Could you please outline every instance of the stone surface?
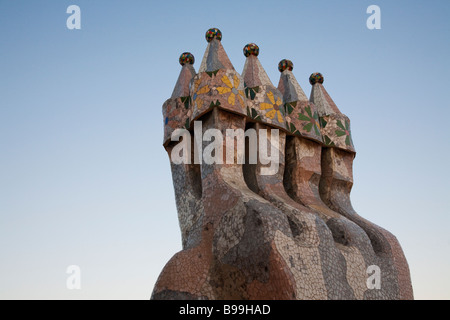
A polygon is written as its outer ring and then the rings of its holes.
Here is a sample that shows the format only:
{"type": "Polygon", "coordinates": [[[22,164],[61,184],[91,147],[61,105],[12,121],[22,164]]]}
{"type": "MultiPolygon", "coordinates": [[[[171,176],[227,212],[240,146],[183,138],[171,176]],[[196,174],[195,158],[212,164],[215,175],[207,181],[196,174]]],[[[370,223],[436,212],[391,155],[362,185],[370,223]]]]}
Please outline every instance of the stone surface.
{"type": "MultiPolygon", "coordinates": [[[[414,299],[408,265],[398,241],[391,233],[363,218],[353,208],[349,199],[353,181],[352,169],[355,152],[351,138],[349,119],[340,111],[323,86],[323,75],[313,74],[310,78],[312,89],[309,101],[293,74],[293,64],[284,59],[279,65],[280,79],[277,89],[273,86],[257,57],[259,50],[254,43],[243,48],[246,59],[242,78],[234,69],[220,42],[222,35],[218,29],[210,29],[206,35],[208,45],[197,75],[188,56],[183,57],[183,67],[171,98],[163,104],[164,128],[164,147],[170,156],[184,141],[171,141],[170,135],[176,128],[186,128],[193,132],[192,121],[201,121],[203,134],[214,128],[225,137],[228,129],[256,132],[245,140],[241,150],[238,143],[228,146],[225,139],[217,142],[225,151],[221,154],[215,149],[214,156],[225,161],[211,163],[204,158],[198,163],[170,163],[182,238],[183,250],[174,255],[163,269],[154,288],[152,299],[331,299],[414,299]],[[270,165],[262,162],[259,156],[255,162],[250,161],[251,145],[266,146],[272,156],[278,155],[277,170],[269,174],[265,173],[270,165]],[[372,289],[367,286],[368,268],[375,265],[381,269],[381,289],[372,289]],[[227,152],[233,150],[232,162],[226,162],[227,152]],[[243,161],[239,161],[238,153],[244,154],[243,161]]],[[[194,151],[197,139],[192,136],[187,142],[194,151]]],[[[211,145],[211,141],[202,141],[201,147],[205,150],[211,145]]]]}

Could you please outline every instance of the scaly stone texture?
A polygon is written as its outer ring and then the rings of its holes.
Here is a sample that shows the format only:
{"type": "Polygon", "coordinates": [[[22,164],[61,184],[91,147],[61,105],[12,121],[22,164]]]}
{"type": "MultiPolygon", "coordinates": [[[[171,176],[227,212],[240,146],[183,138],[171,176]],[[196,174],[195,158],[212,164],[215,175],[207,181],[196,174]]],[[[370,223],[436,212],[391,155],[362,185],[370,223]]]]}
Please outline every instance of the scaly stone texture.
{"type": "Polygon", "coordinates": [[[364,218],[352,208],[350,197],[353,181],[352,168],[356,150],[351,137],[349,117],[342,114],[324,87],[324,77],[319,73],[311,74],[310,81],[312,88],[309,100],[293,75],[293,63],[285,59],[278,64],[280,75],[278,88],[274,87],[258,59],[259,47],[253,43],[246,45],[243,50],[246,60],[242,76],[235,71],[221,43],[222,33],[215,27],[206,32],[207,48],[198,73],[193,69],[194,57],[189,53],[183,53],[180,58],[182,69],[172,95],[163,105],[164,129],[164,146],[169,156],[182,150],[192,163],[170,163],[183,247],[164,267],[154,287],[151,299],[280,299],[287,300],[330,299],[413,299],[413,295],[408,264],[398,241],[394,235],[364,218]],[[211,129],[216,129],[225,137],[228,130],[254,130],[255,134],[246,139],[242,150],[236,142],[233,147],[234,157],[231,163],[226,161],[227,147],[226,139],[214,143],[223,147],[223,155],[214,150],[214,156],[224,161],[211,163],[204,158],[196,164],[195,147],[198,140],[205,151],[212,143],[193,136],[193,121],[202,121],[202,134],[211,129]],[[278,159],[276,171],[267,171],[273,163],[265,164],[259,156],[256,162],[251,162],[251,144],[265,147],[278,159]],[[367,284],[369,265],[380,268],[380,289],[369,288],[367,284]],[[171,136],[176,129],[187,129],[192,135],[171,136]],[[245,155],[243,161],[238,161],[238,151],[245,155]],[[182,145],[191,147],[183,150],[182,145]]]}

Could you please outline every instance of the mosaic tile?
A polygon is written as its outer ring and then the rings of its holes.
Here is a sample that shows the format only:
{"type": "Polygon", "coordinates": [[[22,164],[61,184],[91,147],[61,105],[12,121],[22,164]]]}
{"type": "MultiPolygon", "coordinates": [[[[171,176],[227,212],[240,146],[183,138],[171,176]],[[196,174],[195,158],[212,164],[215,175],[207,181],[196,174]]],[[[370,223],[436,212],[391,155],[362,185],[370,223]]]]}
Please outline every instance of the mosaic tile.
{"type": "Polygon", "coordinates": [[[290,134],[302,136],[316,141],[322,144],[322,136],[318,113],[314,104],[309,101],[296,79],[293,73],[293,63],[289,60],[283,59],[279,64],[280,78],[278,86],[278,90],[282,93],[285,103],[284,108],[285,112],[286,126],[290,134]]]}
{"type": "Polygon", "coordinates": [[[334,102],[331,98],[323,85],[324,79],[322,74],[318,73],[313,73],[309,79],[312,86],[311,96],[310,98],[311,102],[315,104],[319,114],[323,139],[324,144],[329,147],[341,148],[350,152],[355,152],[355,150],[351,136],[350,121],[348,117],[341,113],[334,102]]]}
{"type": "MultiPolygon", "coordinates": [[[[323,86],[324,78],[320,73],[311,74],[310,81],[312,88],[309,100],[293,75],[293,63],[285,58],[278,65],[280,76],[278,88],[274,87],[258,59],[259,47],[252,42],[242,49],[246,60],[242,76],[235,71],[221,43],[222,33],[215,27],[206,32],[207,47],[197,75],[193,67],[194,57],[187,51],[180,56],[181,71],[171,97],[163,104],[164,146],[169,155],[181,143],[169,140],[171,133],[178,128],[188,128],[192,133],[192,120],[202,120],[202,130],[217,129],[224,137],[228,129],[256,129],[258,145],[265,145],[279,156],[278,170],[268,175],[262,172],[268,167],[259,160],[254,164],[227,163],[171,164],[172,175],[183,249],[172,257],[161,272],[153,290],[152,299],[225,300],[281,299],[285,300],[348,299],[414,299],[408,264],[398,241],[394,235],[360,216],[352,207],[350,195],[353,184],[353,164],[355,152],[351,136],[349,118],[342,114],[323,86]],[[376,265],[381,269],[381,289],[367,288],[367,267],[376,265]],[[277,141],[262,135],[260,128],[271,134],[276,129],[280,129],[277,141]]],[[[209,141],[203,141],[203,148],[208,147],[209,141]]],[[[189,142],[192,149],[194,138],[189,142]]],[[[225,140],[222,147],[227,148],[225,140]]]]}
{"type": "Polygon", "coordinates": [[[244,55],[246,56],[246,60],[242,74],[242,76],[245,82],[245,90],[247,97],[247,116],[253,120],[268,124],[286,130],[285,114],[283,97],[277,88],[275,88],[267,75],[258,58],[259,50],[258,46],[252,43],[245,46],[244,49],[244,55]]]}
{"type": "Polygon", "coordinates": [[[164,135],[163,142],[165,146],[170,140],[172,132],[176,129],[185,127],[189,124],[190,94],[189,87],[192,79],[196,73],[193,66],[194,60],[194,56],[190,53],[186,52],[180,55],[179,61],[182,66],[179,76],[172,94],[171,98],[166,101],[163,106],[164,135]]]}

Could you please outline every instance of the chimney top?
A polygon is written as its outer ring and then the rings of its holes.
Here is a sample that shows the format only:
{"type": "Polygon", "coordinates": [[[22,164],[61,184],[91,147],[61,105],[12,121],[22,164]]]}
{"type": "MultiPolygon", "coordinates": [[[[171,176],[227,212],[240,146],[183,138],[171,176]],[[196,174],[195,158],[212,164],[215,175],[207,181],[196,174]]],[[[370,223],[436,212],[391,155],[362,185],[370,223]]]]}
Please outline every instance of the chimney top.
{"type": "Polygon", "coordinates": [[[254,43],[249,43],[243,48],[243,52],[245,56],[245,57],[249,57],[251,55],[258,56],[259,54],[259,47],[254,43]]]}
{"type": "Polygon", "coordinates": [[[284,59],[280,61],[278,65],[278,69],[281,73],[282,72],[286,70],[292,71],[294,66],[292,62],[292,61],[285,59],[284,59]]]}

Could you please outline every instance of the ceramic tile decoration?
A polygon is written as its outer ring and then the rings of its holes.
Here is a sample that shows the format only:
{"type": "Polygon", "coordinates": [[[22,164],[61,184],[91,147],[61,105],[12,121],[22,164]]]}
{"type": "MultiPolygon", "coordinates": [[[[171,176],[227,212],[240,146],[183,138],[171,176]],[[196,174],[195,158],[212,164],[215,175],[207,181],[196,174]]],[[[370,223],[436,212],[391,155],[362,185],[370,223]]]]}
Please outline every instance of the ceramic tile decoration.
{"type": "MultiPolygon", "coordinates": [[[[271,299],[294,300],[325,299],[333,300],[344,299],[372,300],[383,299],[413,299],[413,295],[408,264],[398,241],[394,235],[364,218],[351,207],[350,194],[353,184],[353,163],[356,152],[352,141],[349,118],[342,113],[325,89],[323,74],[315,73],[310,76],[311,94],[308,98],[294,76],[294,64],[286,58],[279,62],[280,77],[278,87],[274,87],[258,58],[261,49],[253,42],[244,47],[245,64],[242,75],[236,72],[221,43],[223,33],[214,27],[206,32],[207,47],[198,72],[193,69],[194,56],[184,52],[179,59],[182,68],[171,97],[163,104],[164,146],[170,157],[183,142],[171,140],[172,131],[183,128],[194,134],[193,121],[201,121],[203,134],[213,128],[225,137],[228,130],[255,130],[255,140],[259,146],[267,146],[278,159],[277,170],[267,175],[264,171],[269,165],[258,158],[255,163],[249,163],[250,137],[245,145],[245,162],[208,162],[203,158],[200,162],[180,163],[170,162],[183,248],[171,258],[162,271],[153,290],[152,299],[186,299],[190,300],[215,299],[264,300],[271,299]],[[379,269],[379,286],[369,286],[370,272],[374,267],[379,269]],[[278,130],[277,139],[268,138],[278,130]],[[261,129],[268,133],[264,136],[261,129]]],[[[186,142],[194,151],[195,146],[206,150],[212,141],[203,141],[198,145],[195,137],[186,142]]],[[[215,141],[225,149],[230,148],[225,141],[215,141]]],[[[234,144],[231,150],[238,151],[238,145],[234,144]]]]}
{"type": "Polygon", "coordinates": [[[318,108],[321,125],[324,144],[331,147],[335,147],[352,152],[355,152],[350,129],[350,121],[348,117],[341,113],[323,86],[324,78],[321,73],[314,73],[310,76],[309,80],[312,86],[311,96],[310,98],[312,102],[319,106],[318,108]]]}
{"type": "Polygon", "coordinates": [[[258,58],[259,52],[259,48],[256,44],[252,43],[246,45],[243,50],[246,57],[246,60],[242,74],[245,84],[244,83],[247,100],[247,116],[253,120],[259,122],[270,124],[275,127],[282,129],[286,129],[285,120],[285,114],[282,94],[273,85],[258,58]]]}
{"type": "Polygon", "coordinates": [[[179,62],[182,67],[179,76],[172,94],[171,98],[166,101],[163,106],[164,136],[163,142],[165,146],[168,142],[169,143],[172,132],[178,128],[189,128],[190,122],[190,95],[189,88],[191,80],[196,74],[195,70],[193,66],[195,60],[193,55],[187,51],[179,57],[179,62]]]}
{"type": "Polygon", "coordinates": [[[191,85],[191,105],[190,122],[194,121],[203,115],[209,112],[215,107],[228,110],[235,113],[245,114],[246,105],[244,91],[244,82],[241,76],[236,72],[225,51],[221,43],[222,34],[218,28],[212,28],[207,31],[206,36],[208,44],[199,69],[199,73],[193,77],[191,85]]]}
{"type": "Polygon", "coordinates": [[[284,59],[279,62],[278,68],[281,73],[278,88],[283,95],[285,109],[286,127],[290,134],[302,136],[322,143],[322,136],[318,113],[313,102],[309,101],[296,79],[293,73],[293,64],[290,60],[284,59]]]}

